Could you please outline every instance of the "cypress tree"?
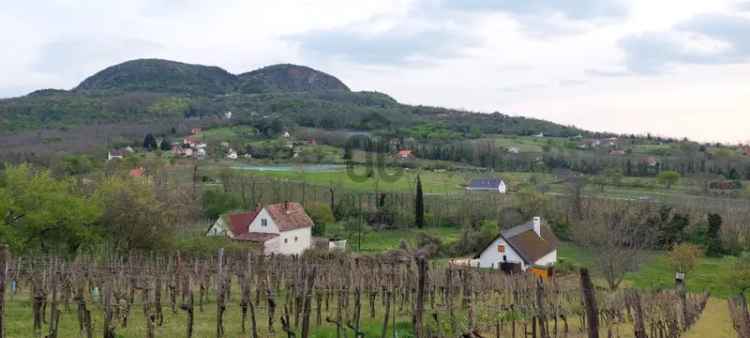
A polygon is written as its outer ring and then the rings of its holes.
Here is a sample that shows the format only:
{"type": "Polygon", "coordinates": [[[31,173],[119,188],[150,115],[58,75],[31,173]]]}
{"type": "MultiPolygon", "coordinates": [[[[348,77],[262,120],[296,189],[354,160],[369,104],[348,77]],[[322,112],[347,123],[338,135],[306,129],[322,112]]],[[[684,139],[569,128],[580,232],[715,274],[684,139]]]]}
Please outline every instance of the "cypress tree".
{"type": "Polygon", "coordinates": [[[706,255],[715,257],[720,256],[724,253],[723,250],[720,237],[720,230],[722,223],[722,217],[718,214],[708,213],[708,227],[706,239],[706,255]]]}
{"type": "Polygon", "coordinates": [[[418,228],[422,228],[424,225],[424,206],[422,186],[420,177],[418,174],[417,178],[416,189],[415,214],[415,218],[416,224],[418,228]]]}

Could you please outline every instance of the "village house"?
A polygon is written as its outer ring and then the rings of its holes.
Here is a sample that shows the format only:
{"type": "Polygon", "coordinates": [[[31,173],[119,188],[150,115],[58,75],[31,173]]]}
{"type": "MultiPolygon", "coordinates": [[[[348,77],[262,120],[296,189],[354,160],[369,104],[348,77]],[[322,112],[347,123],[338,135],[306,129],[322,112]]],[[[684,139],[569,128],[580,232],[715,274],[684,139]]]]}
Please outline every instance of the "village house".
{"type": "Polygon", "coordinates": [[[490,244],[475,257],[478,261],[479,267],[501,269],[505,271],[526,271],[530,268],[536,267],[543,268],[553,266],[557,260],[557,252],[559,241],[552,231],[543,223],[540,217],[534,217],[530,223],[519,225],[501,232],[490,244]]]}
{"type": "Polygon", "coordinates": [[[499,178],[479,178],[477,179],[472,179],[469,184],[466,188],[466,190],[471,191],[486,191],[502,193],[502,194],[506,193],[507,189],[505,182],[499,178]]]}
{"type": "Polygon", "coordinates": [[[396,156],[397,159],[402,160],[410,160],[415,159],[415,157],[412,152],[412,150],[409,150],[405,149],[403,150],[399,150],[399,151],[396,156]]]}
{"type": "Polygon", "coordinates": [[[108,152],[108,156],[107,160],[110,161],[114,159],[123,159],[125,155],[125,151],[119,150],[113,150],[108,152]]]}
{"type": "Polygon", "coordinates": [[[306,213],[301,204],[294,202],[281,203],[268,205],[262,208],[258,207],[255,211],[231,214],[223,216],[209,229],[207,236],[225,236],[234,240],[252,242],[262,244],[263,253],[267,255],[273,254],[294,255],[299,255],[312,246],[312,233],[313,221],[306,213]]]}
{"type": "Polygon", "coordinates": [[[129,172],[129,176],[132,177],[143,177],[145,173],[145,169],[143,167],[139,167],[137,168],[131,169],[129,172]]]}
{"type": "Polygon", "coordinates": [[[237,152],[230,148],[227,153],[226,158],[231,160],[235,160],[239,157],[237,152]]]}
{"type": "Polygon", "coordinates": [[[520,149],[518,147],[512,146],[510,147],[508,147],[507,150],[508,152],[514,154],[518,154],[520,153],[520,149]]]}
{"type": "Polygon", "coordinates": [[[233,113],[231,111],[227,111],[224,115],[225,119],[229,120],[232,119],[233,113]]]}

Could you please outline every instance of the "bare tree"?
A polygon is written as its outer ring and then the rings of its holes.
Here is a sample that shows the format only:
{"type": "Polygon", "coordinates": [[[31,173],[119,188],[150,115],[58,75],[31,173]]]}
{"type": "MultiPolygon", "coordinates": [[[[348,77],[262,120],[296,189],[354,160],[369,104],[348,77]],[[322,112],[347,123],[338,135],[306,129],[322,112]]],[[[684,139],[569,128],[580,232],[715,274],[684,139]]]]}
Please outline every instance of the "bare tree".
{"type": "Polygon", "coordinates": [[[623,280],[626,273],[637,270],[645,255],[645,249],[649,247],[654,236],[652,227],[646,225],[645,221],[654,212],[650,206],[645,206],[629,202],[613,201],[602,205],[602,209],[584,216],[581,222],[573,227],[573,236],[575,241],[596,253],[594,260],[595,270],[603,275],[610,289],[616,290],[623,280]]]}

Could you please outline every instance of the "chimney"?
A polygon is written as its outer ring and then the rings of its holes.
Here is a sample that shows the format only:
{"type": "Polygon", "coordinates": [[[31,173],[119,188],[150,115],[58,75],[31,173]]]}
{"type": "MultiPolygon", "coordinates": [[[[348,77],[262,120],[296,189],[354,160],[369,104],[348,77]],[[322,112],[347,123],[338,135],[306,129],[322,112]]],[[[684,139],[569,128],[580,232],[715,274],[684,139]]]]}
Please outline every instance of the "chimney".
{"type": "Polygon", "coordinates": [[[533,229],[536,234],[541,238],[542,237],[541,232],[541,217],[537,216],[536,216],[534,217],[533,218],[533,229]]]}
{"type": "Polygon", "coordinates": [[[285,200],[283,206],[284,211],[288,214],[289,212],[289,201],[287,200],[285,200]]]}

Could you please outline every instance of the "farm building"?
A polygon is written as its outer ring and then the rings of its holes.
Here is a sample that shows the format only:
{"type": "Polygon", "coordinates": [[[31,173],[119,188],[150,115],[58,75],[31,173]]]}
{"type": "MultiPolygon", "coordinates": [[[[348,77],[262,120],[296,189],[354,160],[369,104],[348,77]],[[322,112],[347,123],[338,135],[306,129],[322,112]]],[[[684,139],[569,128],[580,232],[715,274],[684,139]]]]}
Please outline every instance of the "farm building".
{"type": "Polygon", "coordinates": [[[525,271],[532,267],[546,267],[554,265],[557,260],[558,239],[548,227],[543,225],[540,217],[535,217],[530,223],[519,225],[503,231],[481,252],[474,258],[479,260],[479,266],[489,268],[500,268],[511,271],[516,270],[525,271]]]}
{"type": "Polygon", "coordinates": [[[469,184],[466,188],[466,190],[473,191],[489,191],[502,193],[506,193],[506,184],[502,179],[498,178],[480,178],[471,180],[469,184]]]}
{"type": "Polygon", "coordinates": [[[312,246],[312,232],[313,222],[299,203],[287,202],[269,205],[249,212],[231,214],[220,217],[207,233],[208,236],[226,236],[234,240],[263,243],[263,254],[284,254],[288,255],[299,254],[312,246]]]}

